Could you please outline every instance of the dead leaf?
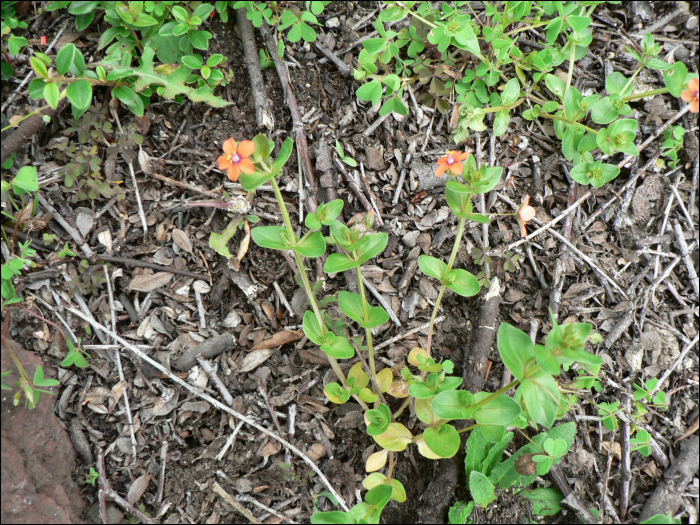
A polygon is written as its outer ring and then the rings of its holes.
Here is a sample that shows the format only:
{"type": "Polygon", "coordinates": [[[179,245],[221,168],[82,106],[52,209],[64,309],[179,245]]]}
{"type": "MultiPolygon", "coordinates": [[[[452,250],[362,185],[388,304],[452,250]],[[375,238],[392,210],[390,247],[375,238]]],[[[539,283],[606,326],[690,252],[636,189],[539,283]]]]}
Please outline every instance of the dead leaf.
{"type": "Polygon", "coordinates": [[[94,215],[92,210],[85,208],[78,208],[76,218],[76,223],[80,232],[83,237],[87,237],[92,229],[94,222],[94,215]]]}
{"type": "Polygon", "coordinates": [[[326,456],[326,450],[323,444],[319,443],[314,443],[305,454],[314,462],[323,457],[326,456]]]}
{"type": "Polygon", "coordinates": [[[127,498],[130,504],[134,505],[142,496],[148,487],[151,477],[150,473],[145,473],[134,481],[128,491],[127,498]]]}
{"type": "Polygon", "coordinates": [[[239,372],[248,372],[255,369],[267,360],[273,354],[272,350],[268,349],[258,349],[260,350],[255,350],[245,356],[241,364],[239,372]]]}
{"type": "MultiPolygon", "coordinates": [[[[621,459],[621,445],[616,442],[612,442],[612,450],[611,452],[614,457],[619,460],[621,459]]],[[[611,443],[610,441],[603,441],[602,444],[603,449],[607,452],[610,451],[611,443]]]]}
{"type": "Polygon", "coordinates": [[[245,232],[245,236],[244,238],[239,246],[236,257],[236,260],[240,263],[246,254],[248,250],[251,237],[251,232],[249,224],[247,220],[243,220],[243,224],[245,232]]]}
{"type": "Polygon", "coordinates": [[[352,429],[357,428],[364,424],[364,415],[359,411],[351,411],[343,417],[337,420],[336,427],[352,429]]]}
{"type": "Polygon", "coordinates": [[[206,282],[202,280],[196,280],[192,285],[193,289],[201,294],[205,294],[210,292],[211,290],[211,286],[206,282]]]}
{"type": "Polygon", "coordinates": [[[258,451],[258,456],[268,456],[278,454],[281,449],[281,445],[276,441],[270,441],[258,451]]]}
{"type": "Polygon", "coordinates": [[[166,272],[157,272],[157,273],[146,275],[142,275],[134,277],[129,285],[129,290],[132,291],[150,292],[159,288],[167,284],[172,280],[173,274],[166,272]]]}
{"type": "Polygon", "coordinates": [[[174,229],[172,233],[172,237],[173,241],[180,249],[189,253],[194,256],[192,249],[192,245],[188,234],[183,231],[179,229],[174,229]]]}
{"type": "Polygon", "coordinates": [[[139,144],[139,151],[137,159],[141,168],[145,174],[150,174],[153,172],[151,162],[151,158],[147,153],[143,151],[139,144]]]}
{"type": "Polygon", "coordinates": [[[97,238],[100,243],[106,248],[107,252],[112,252],[113,248],[112,238],[110,230],[107,229],[97,234],[97,238]]]}
{"type": "Polygon", "coordinates": [[[162,416],[171,412],[177,404],[179,399],[179,390],[172,388],[164,387],[161,397],[158,399],[153,408],[153,416],[162,416]]]}
{"type": "Polygon", "coordinates": [[[251,348],[251,351],[263,349],[274,348],[290,343],[296,342],[302,339],[304,335],[301,331],[285,330],[275,334],[271,337],[257,344],[251,348]]]}

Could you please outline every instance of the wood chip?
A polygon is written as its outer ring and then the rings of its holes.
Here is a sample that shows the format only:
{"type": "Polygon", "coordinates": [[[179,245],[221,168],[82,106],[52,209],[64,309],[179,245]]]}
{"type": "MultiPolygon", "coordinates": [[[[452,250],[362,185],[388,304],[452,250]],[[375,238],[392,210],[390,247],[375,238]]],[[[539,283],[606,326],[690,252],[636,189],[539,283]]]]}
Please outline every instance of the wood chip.
{"type": "Polygon", "coordinates": [[[157,273],[146,275],[141,275],[134,277],[129,285],[129,290],[131,291],[150,292],[159,288],[169,283],[173,279],[173,274],[168,272],[155,272],[157,273]]]}
{"type": "Polygon", "coordinates": [[[275,334],[271,337],[257,344],[250,349],[253,351],[263,349],[275,348],[285,344],[297,342],[303,338],[304,334],[299,331],[289,330],[285,330],[275,334]]]}
{"type": "Polygon", "coordinates": [[[245,356],[241,364],[239,372],[248,372],[253,370],[259,366],[267,360],[273,354],[272,350],[264,348],[264,349],[255,350],[245,356]]]}
{"type": "Polygon", "coordinates": [[[182,250],[194,255],[192,249],[192,244],[187,233],[179,229],[174,229],[172,233],[172,238],[174,243],[182,250]]]}

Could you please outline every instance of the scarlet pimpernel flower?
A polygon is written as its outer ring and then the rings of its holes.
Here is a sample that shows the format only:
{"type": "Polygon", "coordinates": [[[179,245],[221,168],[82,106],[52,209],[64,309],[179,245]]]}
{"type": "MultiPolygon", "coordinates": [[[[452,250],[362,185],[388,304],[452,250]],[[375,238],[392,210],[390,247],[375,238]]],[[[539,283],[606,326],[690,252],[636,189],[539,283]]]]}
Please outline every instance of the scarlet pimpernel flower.
{"type": "Polygon", "coordinates": [[[533,219],[536,215],[536,209],[529,205],[530,198],[527,194],[518,212],[518,216],[521,228],[521,237],[523,238],[527,236],[526,224],[533,219]]]}
{"type": "Polygon", "coordinates": [[[463,161],[467,159],[470,154],[467,152],[462,152],[448,151],[445,157],[441,157],[437,162],[439,166],[436,171],[436,176],[440,176],[447,170],[448,170],[455,175],[461,174],[463,170],[463,161]]]}
{"type": "Polygon", "coordinates": [[[690,103],[690,111],[693,113],[698,113],[700,110],[699,89],[700,83],[697,78],[694,78],[689,81],[688,85],[688,89],[682,92],[680,96],[683,101],[690,103]]]}
{"type": "Polygon", "coordinates": [[[223,171],[227,169],[227,175],[230,180],[237,181],[241,172],[248,174],[252,174],[256,171],[253,162],[249,158],[255,150],[255,146],[254,142],[247,140],[243,141],[238,144],[233,138],[229,138],[224,142],[223,147],[225,154],[218,158],[219,169],[223,171]]]}

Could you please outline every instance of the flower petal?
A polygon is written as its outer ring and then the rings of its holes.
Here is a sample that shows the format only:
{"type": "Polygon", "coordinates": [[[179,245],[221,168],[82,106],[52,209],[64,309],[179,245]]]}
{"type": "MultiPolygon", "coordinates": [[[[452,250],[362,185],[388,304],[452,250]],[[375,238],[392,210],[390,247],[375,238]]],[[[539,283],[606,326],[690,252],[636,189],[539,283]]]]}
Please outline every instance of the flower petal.
{"type": "Polygon", "coordinates": [[[224,170],[228,168],[231,164],[230,159],[230,157],[226,155],[223,155],[218,158],[218,161],[219,169],[223,171],[224,170]]]}
{"type": "Polygon", "coordinates": [[[241,172],[248,174],[250,174],[255,173],[256,169],[253,163],[250,159],[244,158],[242,159],[241,159],[237,165],[241,172]]]}
{"type": "Polygon", "coordinates": [[[521,238],[525,238],[527,235],[527,231],[524,223],[522,223],[520,224],[521,228],[521,238]]]}
{"type": "Polygon", "coordinates": [[[686,102],[690,102],[694,99],[696,98],[696,93],[698,93],[690,89],[687,90],[682,92],[680,96],[681,99],[686,102]]]}
{"type": "Polygon", "coordinates": [[[228,172],[227,175],[229,179],[233,181],[237,181],[239,179],[240,173],[239,167],[235,164],[230,164],[232,165],[228,168],[228,172]]]}
{"type": "Polygon", "coordinates": [[[463,164],[460,162],[455,162],[449,166],[449,171],[454,174],[457,175],[461,174],[463,170],[463,164]]]}
{"type": "Polygon", "coordinates": [[[692,78],[689,82],[688,86],[690,90],[697,92],[700,86],[700,81],[696,78],[692,78]]]}
{"type": "Polygon", "coordinates": [[[439,177],[447,170],[449,166],[445,163],[440,166],[437,169],[435,173],[436,176],[439,177]]]}
{"type": "Polygon", "coordinates": [[[698,113],[700,110],[700,100],[697,99],[699,98],[696,98],[690,102],[690,111],[693,113],[698,113]]]}
{"type": "Polygon", "coordinates": [[[439,158],[436,162],[438,165],[442,165],[447,163],[447,156],[439,158]]]}
{"type": "Polygon", "coordinates": [[[248,157],[254,153],[256,147],[254,141],[246,140],[239,143],[237,151],[240,157],[248,157]]]}
{"type": "Polygon", "coordinates": [[[233,138],[229,138],[224,142],[223,147],[224,152],[229,156],[233,155],[236,151],[236,143],[233,138]]]}
{"type": "Polygon", "coordinates": [[[536,209],[531,206],[523,206],[520,210],[518,215],[523,222],[526,223],[532,220],[536,215],[536,209]]]}
{"type": "Polygon", "coordinates": [[[465,160],[469,157],[470,153],[468,152],[458,152],[460,153],[456,153],[455,158],[457,161],[461,161],[465,160]]]}

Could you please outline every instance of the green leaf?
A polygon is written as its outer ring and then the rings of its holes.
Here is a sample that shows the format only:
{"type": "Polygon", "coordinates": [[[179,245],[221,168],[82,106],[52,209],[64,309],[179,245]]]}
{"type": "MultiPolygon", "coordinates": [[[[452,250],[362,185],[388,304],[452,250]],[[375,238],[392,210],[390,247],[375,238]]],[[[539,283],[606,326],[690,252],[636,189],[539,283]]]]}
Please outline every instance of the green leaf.
{"type": "Polygon", "coordinates": [[[593,121],[599,124],[607,124],[613,122],[620,114],[618,110],[614,105],[611,97],[604,97],[594,104],[591,111],[591,117],[593,121]]]}
{"type": "Polygon", "coordinates": [[[469,407],[473,402],[473,394],[464,390],[447,390],[437,394],[433,400],[432,409],[438,417],[445,419],[459,419],[464,418],[469,411],[469,407]]]}
{"type": "Polygon", "coordinates": [[[429,448],[437,455],[443,458],[448,458],[454,456],[459,449],[460,443],[460,436],[454,427],[448,424],[444,424],[437,427],[430,427],[425,430],[424,435],[425,441],[429,448]]]}
{"type": "Polygon", "coordinates": [[[354,356],[355,352],[353,346],[347,338],[343,336],[337,336],[333,333],[329,331],[326,331],[324,342],[320,346],[321,350],[328,354],[330,356],[337,359],[348,359],[354,356]]]}
{"type": "Polygon", "coordinates": [[[30,63],[32,68],[39,78],[40,77],[44,79],[48,79],[48,72],[45,64],[37,56],[31,56],[30,59],[30,63]]]}
{"type": "Polygon", "coordinates": [[[559,100],[563,100],[566,90],[566,83],[558,77],[552,74],[545,74],[545,82],[549,90],[551,91],[561,99],[559,100]]]}
{"type": "Polygon", "coordinates": [[[61,75],[65,75],[69,71],[76,76],[82,76],[85,69],[85,60],[82,54],[73,43],[65,45],[57,54],[56,59],[56,68],[61,75]]]}
{"type": "Polygon", "coordinates": [[[496,499],[494,487],[490,480],[485,475],[478,471],[474,470],[469,474],[469,488],[473,499],[479,506],[485,508],[496,499]]]}
{"type": "Polygon", "coordinates": [[[501,111],[496,114],[493,126],[493,132],[495,136],[500,136],[506,133],[508,129],[508,125],[510,122],[510,115],[509,111],[501,111]]]}
{"type": "Polygon", "coordinates": [[[321,329],[316,316],[311,310],[307,310],[304,315],[302,325],[304,333],[308,339],[317,345],[321,345],[323,342],[323,337],[321,329]]]}
{"type": "Polygon", "coordinates": [[[573,31],[577,33],[581,33],[582,32],[589,27],[592,22],[592,18],[585,16],[568,16],[566,19],[573,31]]]}
{"type": "Polygon", "coordinates": [[[92,101],[92,86],[86,79],[81,79],[69,84],[67,88],[67,95],[72,105],[73,118],[77,119],[88,110],[92,101]]]}
{"type": "Polygon", "coordinates": [[[361,265],[383,252],[387,245],[388,241],[388,234],[383,232],[368,234],[363,237],[354,245],[353,250],[357,252],[358,259],[361,265]]]}
{"type": "Polygon", "coordinates": [[[369,329],[380,326],[386,323],[389,319],[389,315],[384,308],[380,306],[370,308],[369,315],[367,321],[359,323],[362,328],[369,329]]]}
{"type": "Polygon", "coordinates": [[[371,101],[372,105],[378,104],[381,98],[382,94],[382,86],[380,82],[376,80],[373,80],[363,85],[356,91],[356,95],[360,100],[367,101],[371,101]]]}
{"type": "Polygon", "coordinates": [[[39,190],[39,187],[37,173],[37,168],[33,166],[24,166],[19,170],[12,183],[17,188],[25,191],[15,193],[22,194],[26,192],[35,192],[39,190]]]}
{"type": "Polygon", "coordinates": [[[518,98],[520,94],[520,85],[517,78],[512,78],[506,85],[501,95],[501,101],[503,105],[507,106],[515,102],[518,98]]]}
{"type": "Polygon", "coordinates": [[[546,372],[553,375],[558,375],[560,372],[560,364],[556,357],[552,354],[551,350],[542,345],[536,344],[534,350],[536,361],[540,368],[546,372]]]}
{"type": "Polygon", "coordinates": [[[468,502],[459,501],[449,508],[448,519],[448,523],[462,525],[467,524],[469,517],[473,511],[476,503],[473,500],[468,502]]]}
{"type": "Polygon", "coordinates": [[[558,384],[551,375],[541,370],[540,370],[523,379],[518,391],[522,397],[525,407],[532,421],[546,428],[551,427],[554,422],[559,409],[560,399],[558,384]]]}
{"type": "Polygon", "coordinates": [[[288,240],[286,229],[280,226],[258,226],[252,230],[251,234],[254,241],[261,247],[279,250],[293,249],[288,240]]]}
{"type": "Polygon", "coordinates": [[[305,239],[297,243],[292,249],[301,255],[308,258],[315,258],[324,255],[326,251],[326,244],[322,233],[317,231],[318,232],[313,232],[305,239]]]}
{"type": "Polygon", "coordinates": [[[559,504],[563,498],[560,492],[553,488],[543,488],[541,487],[521,492],[521,497],[530,500],[532,503],[532,513],[541,516],[549,516],[557,514],[562,508],[559,504]]]}
{"type": "Polygon", "coordinates": [[[480,290],[480,286],[478,281],[474,275],[462,269],[452,269],[446,277],[446,286],[458,294],[464,297],[470,297],[478,294],[480,290]]]}
{"type": "Polygon", "coordinates": [[[356,293],[344,291],[340,291],[338,294],[338,303],[341,310],[346,316],[359,323],[365,321],[363,313],[363,308],[362,299],[360,295],[356,293]]]}
{"type": "Polygon", "coordinates": [[[47,103],[54,109],[56,109],[58,104],[60,95],[59,88],[56,83],[51,82],[46,84],[44,91],[44,97],[47,103]]]}
{"type": "Polygon", "coordinates": [[[33,383],[35,386],[39,386],[48,387],[60,385],[60,381],[53,379],[45,379],[44,374],[43,368],[40,366],[38,366],[35,372],[33,383]]]}
{"type": "Polygon", "coordinates": [[[353,524],[357,523],[356,519],[348,513],[341,511],[328,511],[326,512],[316,512],[310,516],[310,522],[315,525],[338,524],[353,524]]]}
{"type": "Polygon", "coordinates": [[[442,282],[445,277],[447,266],[443,261],[434,257],[426,255],[421,255],[418,260],[419,266],[422,272],[427,275],[435,278],[442,282]]]}
{"type": "Polygon", "coordinates": [[[276,175],[270,174],[255,171],[257,172],[250,174],[241,173],[240,178],[240,182],[242,187],[247,191],[252,191],[258,188],[271,179],[276,175]]]}
{"type": "Polygon", "coordinates": [[[505,426],[496,426],[482,425],[480,427],[485,436],[493,445],[489,445],[488,455],[483,461],[482,467],[479,471],[484,475],[488,476],[494,466],[502,462],[504,452],[512,440],[514,436],[513,432],[506,433],[506,429],[505,426]],[[488,428],[490,433],[493,428],[493,436],[490,437],[484,430],[488,428]],[[498,434],[500,438],[499,440],[493,439],[498,434]]]}
{"type": "Polygon", "coordinates": [[[281,171],[283,167],[286,163],[290,157],[293,149],[293,140],[288,136],[280,149],[279,153],[275,160],[272,164],[271,169],[274,174],[276,174],[281,171]]]}
{"type": "Polygon", "coordinates": [[[499,425],[481,425],[477,428],[480,428],[485,438],[491,443],[497,443],[503,439],[506,435],[507,429],[505,426],[499,425]]]}
{"type": "Polygon", "coordinates": [[[367,431],[370,435],[375,436],[384,433],[388,428],[391,421],[391,412],[388,406],[382,403],[380,403],[377,409],[368,410],[365,415],[370,422],[367,431]]]}
{"type": "MultiPolygon", "coordinates": [[[[504,395],[500,395],[475,411],[472,416],[478,423],[489,425],[507,425],[514,421],[521,413],[521,408],[519,404],[511,398],[504,395]]],[[[480,402],[479,395],[482,394],[486,397],[491,394],[483,393],[475,394],[475,402],[480,402]]]]}
{"type": "Polygon", "coordinates": [[[391,423],[383,434],[374,436],[373,437],[379,446],[388,450],[398,451],[402,451],[406,449],[407,445],[413,441],[413,436],[409,430],[402,424],[398,423],[391,423]]]}
{"type": "Polygon", "coordinates": [[[223,107],[231,104],[216,95],[208,88],[200,88],[196,89],[185,85],[190,76],[189,69],[181,67],[177,68],[159,66],[155,70],[153,63],[155,51],[148,42],[144,47],[141,59],[143,64],[138,68],[130,70],[129,75],[136,75],[137,79],[133,87],[134,91],[139,92],[153,85],[163,86],[162,93],[159,89],[159,94],[169,99],[173,99],[178,95],[186,95],[194,102],[204,102],[214,107],[223,107]]]}
{"type": "Polygon", "coordinates": [[[466,476],[468,480],[472,471],[477,471],[482,472],[483,463],[486,458],[491,447],[491,443],[482,432],[484,426],[480,426],[472,430],[467,441],[465,451],[465,462],[466,476]]]}
{"type": "Polygon", "coordinates": [[[213,232],[210,235],[209,245],[218,253],[228,259],[234,258],[228,249],[227,244],[230,239],[234,236],[238,229],[240,222],[240,218],[231,222],[224,231],[220,234],[213,232]]]}
{"type": "Polygon", "coordinates": [[[673,97],[680,97],[680,95],[683,90],[683,84],[687,76],[688,72],[686,65],[682,62],[678,62],[664,71],[663,74],[664,82],[670,93],[673,97]]]}
{"type": "Polygon", "coordinates": [[[324,272],[329,273],[337,273],[358,267],[362,264],[359,261],[352,259],[346,255],[335,253],[329,255],[324,267],[324,272]]]}
{"type": "Polygon", "coordinates": [[[522,381],[524,377],[526,368],[530,360],[534,358],[534,349],[529,336],[524,332],[507,323],[502,323],[498,331],[497,338],[497,342],[502,361],[515,377],[522,381]]]}

